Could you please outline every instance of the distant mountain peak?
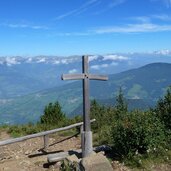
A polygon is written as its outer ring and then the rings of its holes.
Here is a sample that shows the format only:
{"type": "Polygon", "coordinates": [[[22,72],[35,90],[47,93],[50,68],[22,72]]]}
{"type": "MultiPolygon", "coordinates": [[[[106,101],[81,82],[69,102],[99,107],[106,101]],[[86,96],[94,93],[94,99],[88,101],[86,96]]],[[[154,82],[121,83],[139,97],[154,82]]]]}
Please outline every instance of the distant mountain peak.
{"type": "Polygon", "coordinates": [[[171,50],[167,49],[162,49],[164,50],[154,51],[155,54],[160,55],[171,55],[171,50]]]}
{"type": "Polygon", "coordinates": [[[158,68],[165,67],[169,67],[170,66],[171,68],[171,64],[170,63],[158,62],[154,62],[156,63],[151,63],[141,67],[142,68],[147,68],[154,67],[152,68],[156,67],[158,68]]]}

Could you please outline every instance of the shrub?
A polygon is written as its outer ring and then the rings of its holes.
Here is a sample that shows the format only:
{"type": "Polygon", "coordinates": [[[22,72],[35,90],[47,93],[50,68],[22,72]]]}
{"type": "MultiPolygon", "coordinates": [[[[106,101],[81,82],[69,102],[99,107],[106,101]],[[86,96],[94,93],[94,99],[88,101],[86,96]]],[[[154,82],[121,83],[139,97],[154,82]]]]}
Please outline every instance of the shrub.
{"type": "Polygon", "coordinates": [[[154,114],[154,113],[150,111],[149,112],[131,111],[133,112],[126,113],[123,118],[114,123],[113,124],[111,132],[112,139],[111,140],[112,145],[115,150],[120,156],[124,156],[131,157],[135,154],[138,153],[142,154],[145,153],[156,153],[161,152],[165,145],[165,138],[164,127],[160,121],[154,114]]]}
{"type": "Polygon", "coordinates": [[[96,120],[92,125],[92,129],[93,131],[96,135],[96,144],[100,145],[103,144],[108,144],[109,142],[110,136],[111,138],[110,132],[112,131],[110,131],[112,124],[111,124],[112,122],[115,118],[116,112],[115,108],[102,106],[103,105],[98,104],[97,101],[93,100],[91,104],[91,116],[92,120],[94,117],[96,120]]]}

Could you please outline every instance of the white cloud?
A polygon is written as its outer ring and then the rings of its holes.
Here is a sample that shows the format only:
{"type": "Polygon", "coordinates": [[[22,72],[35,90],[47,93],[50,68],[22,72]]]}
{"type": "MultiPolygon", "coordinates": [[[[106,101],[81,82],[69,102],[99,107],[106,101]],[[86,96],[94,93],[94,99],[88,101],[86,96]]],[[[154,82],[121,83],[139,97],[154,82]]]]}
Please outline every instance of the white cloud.
{"type": "Polygon", "coordinates": [[[46,59],[45,58],[41,58],[37,60],[36,63],[45,63],[46,61],[46,59]]]}
{"type": "Polygon", "coordinates": [[[89,68],[93,69],[98,70],[102,68],[106,68],[109,67],[109,64],[101,64],[99,65],[93,65],[89,68]]]}
{"type": "Polygon", "coordinates": [[[149,23],[151,21],[151,17],[147,16],[137,16],[135,17],[130,17],[129,19],[137,21],[143,23],[149,23]]]}
{"type": "Polygon", "coordinates": [[[27,63],[31,63],[33,59],[31,57],[27,59],[26,62],[27,63]]]}
{"type": "Polygon", "coordinates": [[[71,11],[70,11],[55,18],[55,20],[59,20],[69,16],[75,13],[77,10],[76,9],[71,11]]]}
{"type": "Polygon", "coordinates": [[[99,65],[93,65],[89,68],[98,70],[100,67],[99,65]]]}
{"type": "Polygon", "coordinates": [[[153,52],[156,54],[161,55],[171,55],[171,50],[165,49],[162,50],[153,52]]]}
{"type": "Polygon", "coordinates": [[[159,14],[161,15],[157,14],[159,15],[152,15],[151,17],[155,19],[158,19],[164,21],[170,21],[171,20],[171,16],[170,16],[166,14],[159,14]]]}
{"type": "Polygon", "coordinates": [[[113,66],[117,66],[119,64],[117,62],[113,62],[109,65],[113,66]]]}
{"type": "Polygon", "coordinates": [[[108,61],[106,60],[112,61],[109,63],[105,63],[97,65],[91,65],[90,68],[96,70],[100,70],[100,69],[109,67],[114,66],[118,66],[119,64],[119,62],[124,61],[129,61],[129,58],[125,56],[113,54],[109,54],[111,55],[103,55],[103,57],[101,61],[104,62],[108,61]]]}
{"type": "Polygon", "coordinates": [[[20,64],[20,62],[16,60],[18,59],[13,57],[11,58],[12,57],[7,57],[5,61],[6,65],[8,66],[17,65],[15,64],[20,64]]]}
{"type": "Polygon", "coordinates": [[[60,15],[54,19],[56,20],[60,20],[69,16],[74,15],[78,15],[86,11],[94,5],[100,2],[98,1],[100,0],[90,0],[88,1],[81,6],[75,9],[60,15]]]}
{"type": "Polygon", "coordinates": [[[152,32],[156,32],[171,31],[171,25],[167,24],[169,25],[162,25],[150,23],[143,23],[141,24],[130,24],[123,26],[118,26],[108,27],[100,28],[93,31],[97,34],[117,33],[137,33],[152,32]]]}
{"type": "Polygon", "coordinates": [[[54,59],[53,64],[60,64],[60,61],[59,60],[55,60],[54,59]]]}
{"type": "Polygon", "coordinates": [[[153,20],[155,19],[163,21],[170,21],[171,20],[171,16],[167,14],[154,14],[152,15],[146,16],[142,16],[130,17],[129,19],[137,21],[141,23],[149,23],[153,20]]]}
{"type": "MultiPolygon", "coordinates": [[[[170,16],[167,14],[156,14],[158,15],[143,16],[139,16],[127,18],[136,21],[136,23],[132,23],[118,26],[104,27],[98,28],[91,31],[95,33],[98,34],[117,33],[136,33],[153,32],[158,32],[171,31],[171,24],[158,24],[154,23],[155,20],[166,21],[171,21],[171,16],[170,16]]],[[[168,1],[171,3],[171,0],[168,1]]]]}
{"type": "Polygon", "coordinates": [[[8,57],[3,57],[1,58],[0,56],[0,64],[5,64],[9,66],[17,64],[26,63],[37,63],[54,64],[64,64],[66,65],[72,63],[81,61],[81,58],[77,56],[69,57],[53,57],[43,56],[27,57],[15,57],[9,56],[11,57],[6,56],[8,57]]]}
{"type": "MultiPolygon", "coordinates": [[[[62,33],[58,33],[52,36],[90,36],[104,34],[122,33],[141,33],[158,32],[162,32],[171,31],[171,24],[156,24],[151,22],[150,19],[150,17],[145,19],[145,17],[134,17],[134,19],[135,19],[142,22],[143,23],[126,24],[127,25],[118,26],[102,27],[85,31],[85,32],[77,32],[62,33]]],[[[151,19],[153,18],[157,18],[164,21],[165,19],[169,20],[168,15],[168,17],[163,15],[164,16],[155,16],[151,17],[151,19]]],[[[171,18],[170,19],[171,21],[171,18]]]]}
{"type": "Polygon", "coordinates": [[[53,37],[56,36],[54,37],[59,36],[67,36],[65,37],[70,36],[88,36],[94,34],[90,32],[63,32],[65,33],[60,32],[62,33],[49,34],[49,37],[53,37]]]}
{"type": "Polygon", "coordinates": [[[171,0],[150,0],[153,2],[159,1],[164,4],[167,8],[170,8],[171,6],[171,0]]]}
{"type": "Polygon", "coordinates": [[[104,55],[103,57],[103,61],[108,60],[120,61],[124,60],[128,60],[129,58],[124,56],[118,55],[104,55]]]}
{"type": "Polygon", "coordinates": [[[68,73],[72,74],[77,72],[77,69],[73,69],[68,71],[70,72],[68,73]]]}
{"type": "Polygon", "coordinates": [[[47,29],[49,28],[45,26],[35,25],[21,24],[1,24],[1,25],[11,28],[24,28],[22,29],[27,28],[36,30],[43,29],[47,29]]]}
{"type": "Polygon", "coordinates": [[[109,66],[109,64],[103,64],[102,63],[101,68],[105,68],[109,66]]]}
{"type": "Polygon", "coordinates": [[[67,58],[58,59],[60,60],[56,63],[61,64],[68,64],[76,62],[80,60],[78,57],[69,57],[67,58]]]}
{"type": "Polygon", "coordinates": [[[77,59],[79,58],[73,58],[75,57],[71,58],[65,58],[60,60],[61,65],[62,64],[66,64],[73,63],[79,60],[77,59]]]}
{"type": "Polygon", "coordinates": [[[98,59],[100,57],[96,55],[91,55],[93,56],[89,56],[89,60],[90,62],[98,59]]]}
{"type": "Polygon", "coordinates": [[[63,64],[68,64],[69,63],[67,59],[62,59],[60,62],[63,64]]]}

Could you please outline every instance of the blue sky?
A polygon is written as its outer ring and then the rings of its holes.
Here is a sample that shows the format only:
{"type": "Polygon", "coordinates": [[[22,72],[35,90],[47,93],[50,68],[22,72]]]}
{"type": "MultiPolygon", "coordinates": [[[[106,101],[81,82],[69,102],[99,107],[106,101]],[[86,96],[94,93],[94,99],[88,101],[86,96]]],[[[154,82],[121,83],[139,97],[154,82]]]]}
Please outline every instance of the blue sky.
{"type": "Polygon", "coordinates": [[[103,54],[120,52],[124,53],[131,52],[144,52],[165,49],[171,49],[171,0],[0,0],[0,56],[7,55],[58,55],[62,56],[90,54],[103,54]]]}

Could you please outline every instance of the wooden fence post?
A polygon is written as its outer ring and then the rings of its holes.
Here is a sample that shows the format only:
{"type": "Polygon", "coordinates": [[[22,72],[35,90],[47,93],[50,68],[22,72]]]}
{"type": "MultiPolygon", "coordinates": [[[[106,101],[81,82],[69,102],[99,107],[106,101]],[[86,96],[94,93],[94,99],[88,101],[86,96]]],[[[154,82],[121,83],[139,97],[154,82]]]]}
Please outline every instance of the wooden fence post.
{"type": "Polygon", "coordinates": [[[44,142],[44,149],[46,152],[49,146],[49,135],[45,135],[43,136],[44,142]]]}

